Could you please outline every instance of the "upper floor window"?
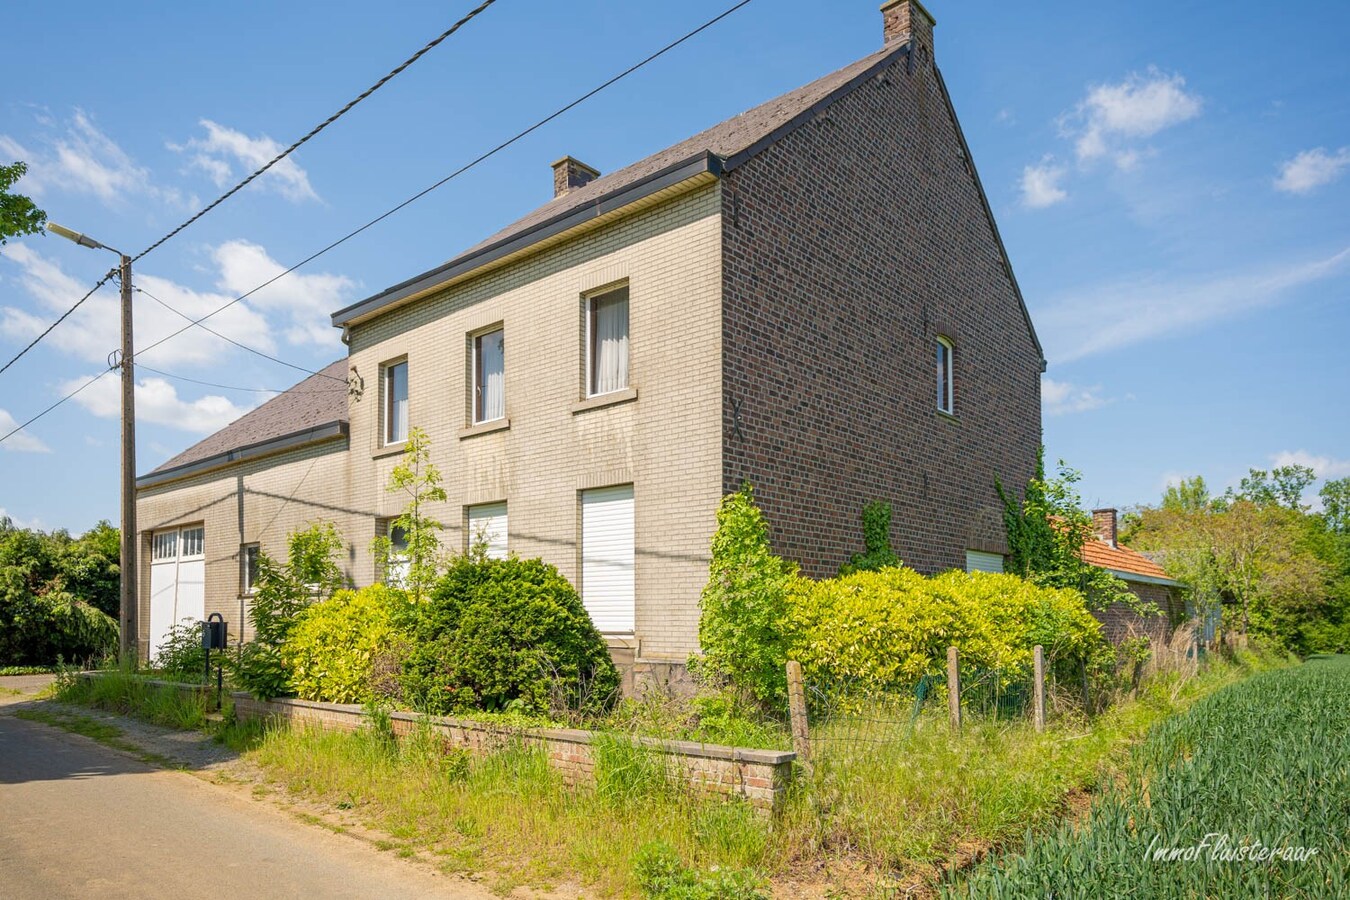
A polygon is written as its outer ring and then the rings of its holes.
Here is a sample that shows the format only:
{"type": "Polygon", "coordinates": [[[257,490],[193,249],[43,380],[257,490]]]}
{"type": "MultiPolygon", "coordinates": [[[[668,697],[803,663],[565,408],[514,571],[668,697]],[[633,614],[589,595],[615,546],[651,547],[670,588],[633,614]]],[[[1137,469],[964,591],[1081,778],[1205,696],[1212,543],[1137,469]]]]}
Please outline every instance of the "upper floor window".
{"type": "Polygon", "coordinates": [[[391,444],[407,441],[408,431],[408,363],[405,361],[388,365],[384,369],[385,420],[384,443],[391,444]]]}
{"type": "Polygon", "coordinates": [[[505,414],[504,389],[504,332],[500,328],[473,338],[474,394],[473,421],[477,423],[488,422],[503,418],[505,414]]]}
{"type": "Polygon", "coordinates": [[[944,337],[937,337],[936,345],[937,406],[940,411],[950,414],[954,414],[954,399],[953,366],[954,347],[951,341],[944,337]]]}
{"type": "Polygon", "coordinates": [[[627,286],[619,289],[589,298],[587,308],[588,395],[592,396],[622,390],[628,387],[629,373],[629,292],[627,286]]]}

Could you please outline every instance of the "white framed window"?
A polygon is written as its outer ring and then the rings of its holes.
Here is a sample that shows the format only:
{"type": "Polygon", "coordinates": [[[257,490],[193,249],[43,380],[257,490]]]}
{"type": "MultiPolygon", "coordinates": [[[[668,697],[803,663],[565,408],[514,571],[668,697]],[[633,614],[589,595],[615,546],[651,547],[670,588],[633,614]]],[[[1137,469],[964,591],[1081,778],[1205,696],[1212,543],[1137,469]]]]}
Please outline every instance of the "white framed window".
{"type": "Polygon", "coordinates": [[[480,423],[498,420],[505,417],[504,344],[504,329],[498,329],[473,337],[474,396],[473,401],[473,423],[480,423]]]}
{"type": "Polygon", "coordinates": [[[587,333],[587,395],[594,396],[619,391],[629,386],[629,291],[627,286],[588,298],[586,311],[587,333]]]}
{"type": "Polygon", "coordinates": [[[506,559],[508,555],[508,514],[506,502],[471,506],[467,508],[468,538],[471,547],[482,541],[486,546],[486,555],[493,559],[506,559]]]}
{"type": "Polygon", "coordinates": [[[408,433],[408,403],[409,397],[408,374],[408,362],[404,361],[388,364],[384,368],[384,444],[394,444],[406,441],[408,433]]]}
{"type": "Polygon", "coordinates": [[[180,557],[185,559],[204,556],[204,527],[185,528],[181,532],[180,557]]]}
{"type": "Polygon", "coordinates": [[[392,521],[386,521],[382,527],[390,541],[389,553],[384,574],[385,583],[392,586],[403,586],[407,581],[410,571],[410,560],[408,539],[405,530],[401,527],[394,525],[392,521]]]}
{"type": "Polygon", "coordinates": [[[936,372],[937,406],[940,411],[950,414],[954,414],[954,389],[953,368],[954,346],[951,340],[945,337],[939,336],[936,340],[936,372]]]}
{"type": "Polygon", "coordinates": [[[178,531],[172,531],[154,533],[152,541],[152,559],[157,561],[171,560],[177,558],[178,531]]]}
{"type": "Polygon", "coordinates": [[[240,553],[241,593],[249,596],[254,592],[258,576],[258,563],[260,551],[260,546],[256,543],[241,545],[240,553]]]}

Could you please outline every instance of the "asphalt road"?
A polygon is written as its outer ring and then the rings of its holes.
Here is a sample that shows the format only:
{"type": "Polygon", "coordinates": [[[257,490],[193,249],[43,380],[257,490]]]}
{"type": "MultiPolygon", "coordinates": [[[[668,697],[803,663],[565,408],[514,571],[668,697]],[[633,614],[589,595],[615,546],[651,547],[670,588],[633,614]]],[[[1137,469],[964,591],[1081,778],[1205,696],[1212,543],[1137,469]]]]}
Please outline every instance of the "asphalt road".
{"type": "Polygon", "coordinates": [[[267,803],[251,800],[182,772],[154,768],[87,739],[41,724],[0,714],[0,900],[36,898],[167,898],[352,898],[491,897],[475,884],[437,875],[353,839],[299,822],[267,803]]]}

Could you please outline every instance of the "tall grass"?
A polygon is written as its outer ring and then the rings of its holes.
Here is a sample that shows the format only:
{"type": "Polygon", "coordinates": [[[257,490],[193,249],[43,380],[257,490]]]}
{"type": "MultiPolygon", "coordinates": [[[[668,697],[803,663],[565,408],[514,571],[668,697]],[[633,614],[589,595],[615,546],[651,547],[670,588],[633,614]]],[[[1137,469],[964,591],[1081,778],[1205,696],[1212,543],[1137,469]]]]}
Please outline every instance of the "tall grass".
{"type": "Polygon", "coordinates": [[[209,700],[202,692],[149,684],[145,679],[126,669],[113,669],[88,678],[71,671],[60,672],[56,681],[54,698],[60,701],[138,717],[159,725],[186,730],[197,730],[206,726],[209,700]]]}
{"type": "Polygon", "coordinates": [[[519,741],[489,754],[472,756],[447,747],[426,726],[393,744],[373,729],[350,735],[301,727],[267,733],[254,758],[288,791],[326,800],[340,808],[354,810],[371,825],[392,835],[411,849],[428,849],[447,871],[494,871],[496,888],[507,891],[519,884],[552,885],[576,879],[601,895],[631,895],[640,892],[633,865],[639,850],[652,839],[660,837],[686,863],[696,868],[753,869],[765,860],[770,825],[747,805],[694,798],[670,778],[660,757],[621,738],[600,738],[595,745],[595,783],[568,785],[541,749],[519,741]]]}

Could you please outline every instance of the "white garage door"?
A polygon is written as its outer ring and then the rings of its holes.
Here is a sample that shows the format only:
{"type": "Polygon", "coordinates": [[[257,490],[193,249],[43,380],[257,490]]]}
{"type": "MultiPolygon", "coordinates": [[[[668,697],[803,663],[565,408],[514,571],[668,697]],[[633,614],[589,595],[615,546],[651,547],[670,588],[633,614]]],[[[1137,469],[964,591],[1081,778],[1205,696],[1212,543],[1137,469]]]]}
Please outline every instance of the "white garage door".
{"type": "Polygon", "coordinates": [[[1004,573],[1004,557],[999,554],[978,551],[968,550],[966,554],[967,559],[966,568],[967,572],[975,572],[1004,573]]]}
{"type": "Polygon", "coordinates": [[[606,633],[633,634],[635,625],[634,562],[634,495],[632,485],[584,491],[582,497],[582,594],[584,605],[599,630],[606,633]]]}
{"type": "Polygon", "coordinates": [[[481,540],[486,542],[487,557],[494,559],[506,559],[508,555],[508,534],[507,503],[486,504],[470,507],[468,511],[469,538],[471,546],[481,540]]]}
{"type": "Polygon", "coordinates": [[[204,569],[204,527],[197,526],[156,532],[152,538],[149,655],[152,662],[161,648],[170,628],[186,619],[197,621],[204,619],[205,574],[204,569]]]}

